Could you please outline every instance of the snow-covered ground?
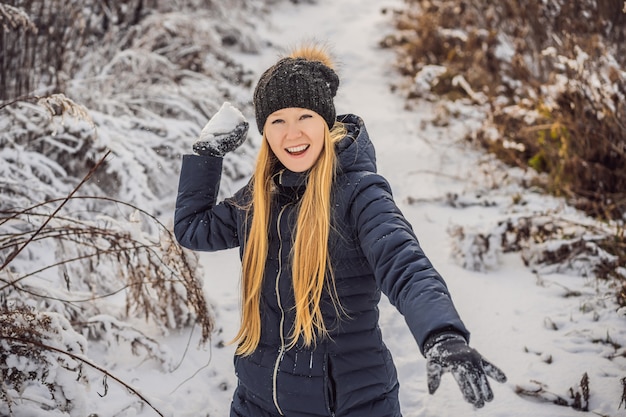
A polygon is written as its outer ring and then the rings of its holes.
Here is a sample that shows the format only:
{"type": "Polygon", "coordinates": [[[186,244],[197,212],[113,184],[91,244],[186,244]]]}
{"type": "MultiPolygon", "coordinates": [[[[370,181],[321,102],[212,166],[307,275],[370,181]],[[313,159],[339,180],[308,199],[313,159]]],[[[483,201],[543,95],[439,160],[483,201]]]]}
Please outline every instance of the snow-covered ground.
{"type": "MultiPolygon", "coordinates": [[[[466,416],[533,417],[579,416],[581,411],[516,394],[516,389],[544,390],[543,399],[551,399],[551,393],[568,399],[571,387],[576,393],[584,373],[589,375],[589,410],[600,416],[624,415],[621,378],[626,377],[626,357],[623,346],[617,353],[612,344],[626,346],[626,317],[618,314],[612,298],[604,297],[596,281],[573,274],[534,272],[524,265],[519,253],[501,254],[493,248],[485,253],[483,272],[462,267],[463,261],[471,261],[471,253],[448,233],[461,227],[467,234],[494,230],[499,220],[515,214],[530,216],[550,210],[575,220],[583,217],[565,205],[561,201],[529,192],[515,185],[522,173],[506,169],[462,142],[463,134],[481,121],[479,111],[457,106],[455,116],[445,127],[428,123],[439,115],[441,103],[427,102],[406,111],[404,99],[389,88],[398,75],[393,70],[394,53],[377,45],[385,34],[392,31],[391,16],[381,10],[402,6],[402,0],[319,0],[314,3],[283,2],[274,7],[268,22],[259,23],[259,36],[271,41],[260,55],[238,53],[232,57],[258,74],[276,61],[279,51],[311,38],[329,43],[338,61],[341,83],[336,103],[338,113],[356,113],[364,119],[377,150],[379,171],[390,180],[397,202],[413,225],[424,249],[448,283],[457,306],[472,335],[471,344],[509,376],[506,384],[492,384],[496,399],[478,411],[464,401],[450,374],[445,376],[437,393],[432,396],[427,393],[425,363],[402,317],[384,301],[381,306],[381,327],[400,373],[402,413],[405,417],[466,416]]],[[[239,309],[239,265],[237,250],[202,255],[206,292],[215,309],[218,330],[209,346],[198,347],[198,330],[169,335],[163,344],[181,361],[174,372],[166,374],[149,363],[138,363],[126,352],[109,351],[101,353],[101,365],[116,364],[110,371],[133,386],[167,417],[228,416],[230,398],[236,382],[232,364],[233,346],[222,346],[237,333],[239,309]]],[[[137,408],[138,400],[115,382],[94,377],[88,410],[97,410],[97,416],[157,416],[151,407],[137,408]]],[[[249,140],[260,140],[252,116],[249,140]]],[[[189,151],[195,139],[189,137],[189,151]]]]}

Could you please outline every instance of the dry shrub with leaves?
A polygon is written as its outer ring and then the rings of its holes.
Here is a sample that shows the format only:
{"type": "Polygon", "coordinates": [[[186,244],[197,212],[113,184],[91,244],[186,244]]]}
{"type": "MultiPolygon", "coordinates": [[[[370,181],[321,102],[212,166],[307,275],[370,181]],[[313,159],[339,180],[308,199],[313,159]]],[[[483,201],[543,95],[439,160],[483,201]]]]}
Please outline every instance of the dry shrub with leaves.
{"type": "MultiPolygon", "coordinates": [[[[407,0],[405,9],[396,13],[397,34],[391,35],[382,43],[399,51],[398,67],[412,82],[433,65],[445,68],[431,84],[429,94],[442,95],[450,99],[484,97],[490,114],[484,128],[472,134],[479,142],[508,163],[547,173],[548,181],[542,185],[555,194],[564,196],[591,215],[607,219],[623,219],[626,213],[626,78],[626,15],[622,12],[623,2],[615,0],[602,2],[571,2],[563,0],[548,3],[537,0],[521,3],[515,0],[494,3],[486,1],[462,2],[455,0],[407,0]]],[[[408,87],[408,97],[425,94],[418,84],[408,87]]]]}

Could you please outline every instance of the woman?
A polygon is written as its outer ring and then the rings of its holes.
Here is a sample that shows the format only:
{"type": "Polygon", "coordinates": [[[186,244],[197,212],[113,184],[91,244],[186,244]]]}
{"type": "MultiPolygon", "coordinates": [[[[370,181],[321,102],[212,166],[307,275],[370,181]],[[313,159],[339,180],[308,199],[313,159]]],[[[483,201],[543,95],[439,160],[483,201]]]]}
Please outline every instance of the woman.
{"type": "Polygon", "coordinates": [[[493,397],[486,375],[504,383],[506,376],[467,345],[469,334],[456,311],[445,283],[424,254],[411,227],[394,202],[388,182],[376,172],[375,153],[362,120],[354,115],[336,116],[333,100],[340,82],[327,53],[316,46],[298,49],[269,68],[261,77],[254,92],[256,122],[263,139],[252,180],[241,190],[221,203],[216,201],[224,154],[237,148],[246,139],[247,123],[241,123],[230,132],[193,145],[197,155],[184,155],[175,215],[175,233],[181,245],[194,250],[215,251],[239,246],[242,260],[242,311],[234,364],[238,380],[231,407],[231,417],[308,416],[401,416],[396,370],[389,352],[382,340],[377,307],[382,291],[404,316],[421,352],[427,357],[429,391],[434,394],[443,372],[450,371],[458,382],[465,399],[480,408],[493,397]]]}

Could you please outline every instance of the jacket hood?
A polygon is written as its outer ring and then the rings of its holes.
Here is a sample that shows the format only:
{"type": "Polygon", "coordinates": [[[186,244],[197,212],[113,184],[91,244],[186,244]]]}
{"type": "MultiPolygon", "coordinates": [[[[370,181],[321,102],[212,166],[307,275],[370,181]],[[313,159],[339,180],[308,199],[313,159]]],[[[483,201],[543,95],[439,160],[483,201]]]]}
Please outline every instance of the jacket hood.
{"type": "Polygon", "coordinates": [[[336,147],[339,161],[340,173],[359,171],[377,172],[375,149],[370,139],[363,120],[358,116],[351,114],[337,116],[338,121],[343,123],[347,131],[346,136],[336,144],[336,147]]]}

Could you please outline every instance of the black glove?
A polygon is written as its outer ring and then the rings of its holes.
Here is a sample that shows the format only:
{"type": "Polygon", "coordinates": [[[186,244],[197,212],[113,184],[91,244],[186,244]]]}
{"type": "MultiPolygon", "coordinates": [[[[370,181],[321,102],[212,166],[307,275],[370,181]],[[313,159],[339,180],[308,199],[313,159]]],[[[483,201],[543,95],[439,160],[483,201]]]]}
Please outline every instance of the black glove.
{"type": "Polygon", "coordinates": [[[444,332],[436,335],[428,339],[424,346],[425,355],[427,359],[427,381],[430,394],[434,394],[440,384],[442,374],[449,371],[456,380],[465,399],[479,409],[484,406],[485,402],[493,400],[493,393],[487,379],[487,375],[501,383],[506,382],[506,376],[501,370],[486,360],[475,350],[468,345],[464,337],[454,332],[444,332]]]}
{"type": "Polygon", "coordinates": [[[238,123],[234,129],[228,132],[218,133],[212,133],[209,140],[199,140],[193,144],[193,151],[200,155],[222,157],[227,153],[233,151],[241,145],[246,140],[249,125],[246,121],[238,123]]]}

